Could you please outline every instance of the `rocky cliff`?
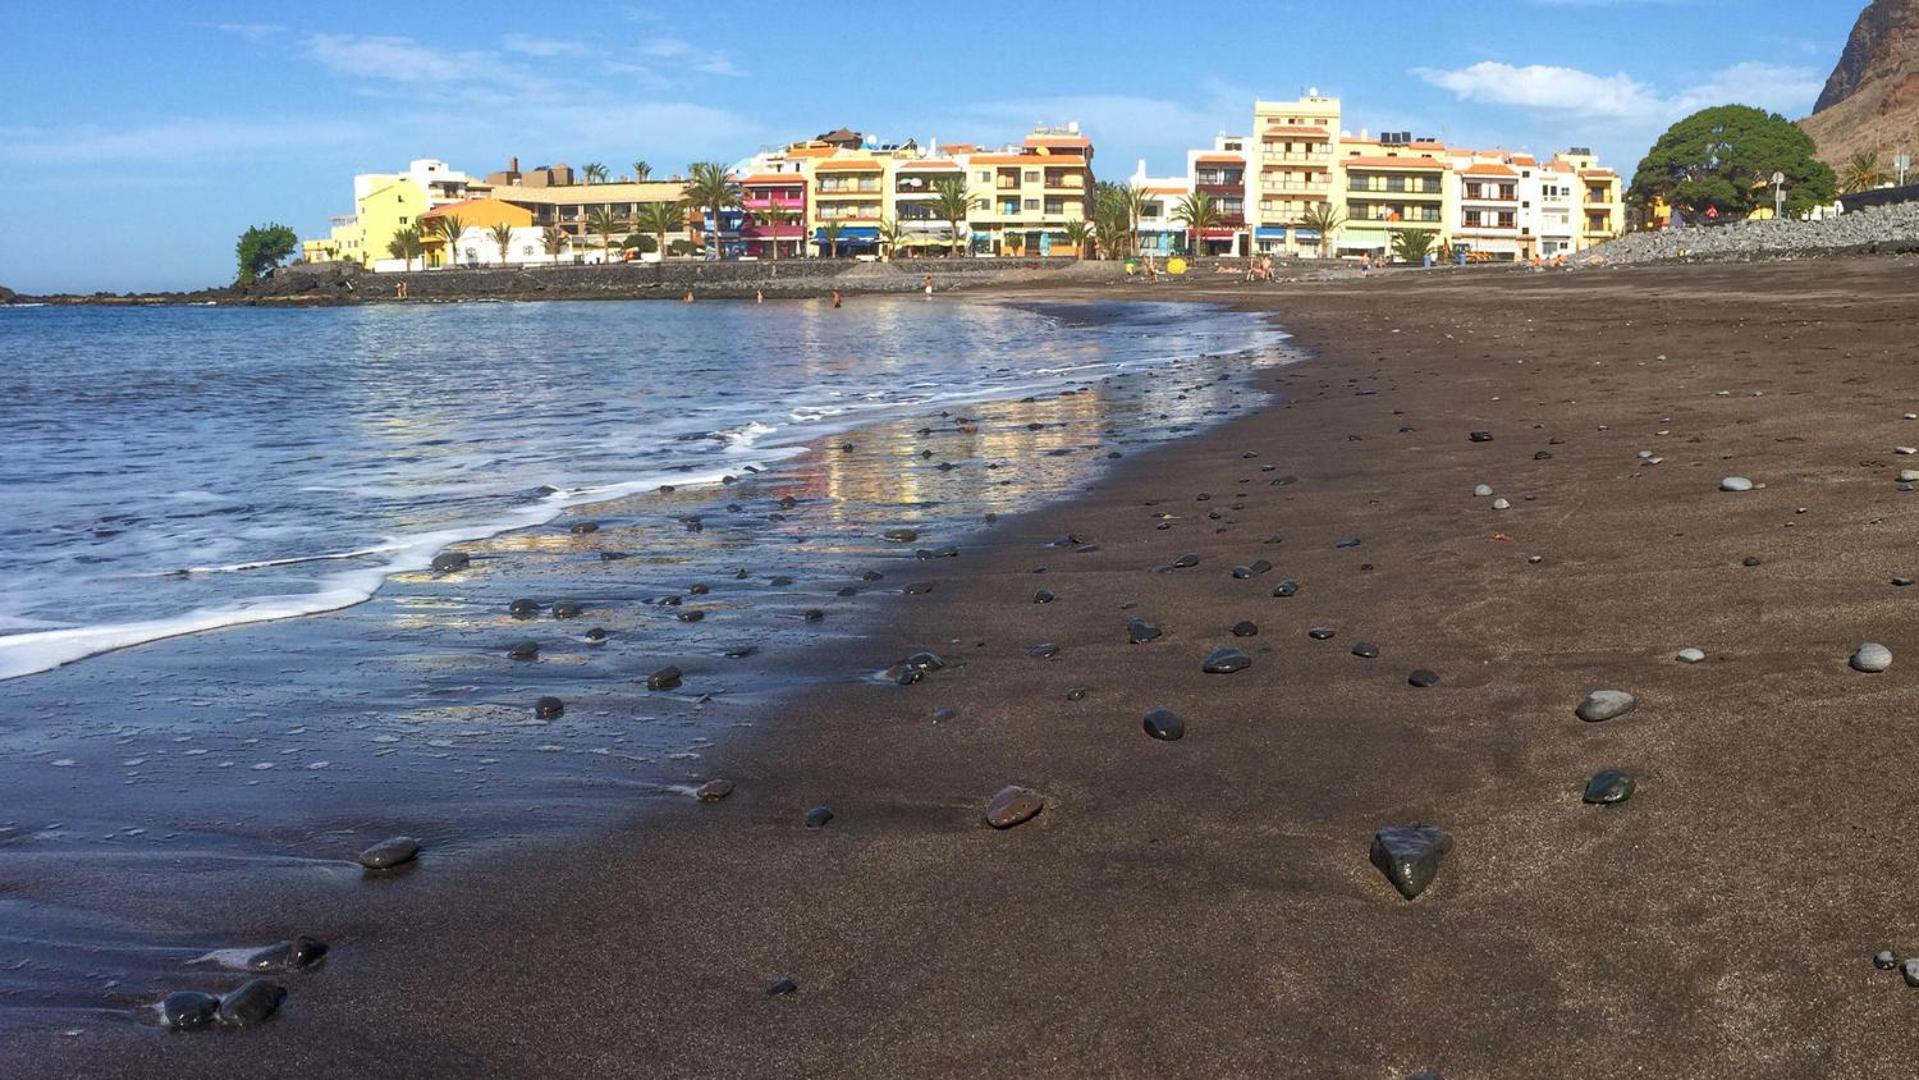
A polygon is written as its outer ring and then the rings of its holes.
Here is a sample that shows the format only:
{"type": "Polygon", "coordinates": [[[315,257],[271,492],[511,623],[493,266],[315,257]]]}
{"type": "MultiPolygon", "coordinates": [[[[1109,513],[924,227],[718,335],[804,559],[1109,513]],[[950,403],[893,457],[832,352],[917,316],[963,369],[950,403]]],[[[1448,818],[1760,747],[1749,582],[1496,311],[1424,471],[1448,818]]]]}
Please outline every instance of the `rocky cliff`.
{"type": "Polygon", "coordinates": [[[1861,14],[1817,103],[1815,113],[1801,123],[1817,143],[1821,158],[1837,166],[1859,150],[1875,150],[1887,161],[1894,153],[1919,151],[1919,0],[1873,0],[1861,14]]]}

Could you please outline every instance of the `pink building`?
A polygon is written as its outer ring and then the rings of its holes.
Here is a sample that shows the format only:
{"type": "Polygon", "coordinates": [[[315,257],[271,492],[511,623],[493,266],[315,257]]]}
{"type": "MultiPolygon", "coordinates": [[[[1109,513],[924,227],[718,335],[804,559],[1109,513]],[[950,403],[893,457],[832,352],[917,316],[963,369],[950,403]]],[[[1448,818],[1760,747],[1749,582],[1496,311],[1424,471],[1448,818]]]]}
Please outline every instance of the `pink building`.
{"type": "Polygon", "coordinates": [[[759,258],[800,257],[804,254],[807,212],[807,183],[804,175],[796,173],[762,173],[747,176],[741,183],[743,194],[742,203],[745,219],[740,232],[746,255],[759,258]]]}

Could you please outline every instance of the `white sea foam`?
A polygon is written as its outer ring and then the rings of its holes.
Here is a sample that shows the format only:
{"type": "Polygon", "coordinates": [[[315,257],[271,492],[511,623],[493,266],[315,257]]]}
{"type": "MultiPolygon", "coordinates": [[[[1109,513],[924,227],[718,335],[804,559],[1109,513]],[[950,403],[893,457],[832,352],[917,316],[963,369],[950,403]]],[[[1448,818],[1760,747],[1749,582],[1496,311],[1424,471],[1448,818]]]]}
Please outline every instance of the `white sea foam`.
{"type": "Polygon", "coordinates": [[[193,573],[233,573],[297,563],[391,556],[380,563],[340,571],[321,580],[317,589],[306,594],[255,597],[157,619],[23,632],[0,637],[0,681],[47,671],[104,652],[127,648],[162,639],[247,624],[279,620],[339,610],[367,601],[391,575],[427,569],[435,555],[448,547],[546,523],[572,506],[615,499],[670,483],[681,488],[717,484],[727,473],[713,470],[704,474],[658,473],[616,483],[556,492],[493,521],[420,533],[366,549],[195,569],[193,573]]]}

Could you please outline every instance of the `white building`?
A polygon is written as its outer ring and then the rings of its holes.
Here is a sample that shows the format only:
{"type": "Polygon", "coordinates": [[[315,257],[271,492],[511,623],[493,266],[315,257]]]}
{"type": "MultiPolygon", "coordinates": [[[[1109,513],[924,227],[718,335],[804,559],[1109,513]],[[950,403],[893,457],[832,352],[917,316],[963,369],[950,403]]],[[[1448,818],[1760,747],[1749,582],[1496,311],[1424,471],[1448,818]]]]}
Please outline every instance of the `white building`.
{"type": "Polygon", "coordinates": [[[1190,176],[1151,177],[1146,174],[1146,163],[1142,158],[1128,182],[1146,195],[1139,223],[1138,253],[1165,256],[1184,248],[1185,226],[1175,219],[1176,208],[1183,197],[1191,193],[1190,176]]]}

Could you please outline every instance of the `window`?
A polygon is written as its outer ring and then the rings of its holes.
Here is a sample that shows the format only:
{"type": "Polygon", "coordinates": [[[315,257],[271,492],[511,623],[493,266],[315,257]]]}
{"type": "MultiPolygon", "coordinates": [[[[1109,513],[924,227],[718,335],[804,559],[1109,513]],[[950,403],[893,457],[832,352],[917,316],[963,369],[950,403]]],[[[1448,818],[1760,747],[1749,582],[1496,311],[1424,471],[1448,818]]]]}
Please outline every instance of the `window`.
{"type": "Polygon", "coordinates": [[[1026,170],[1023,174],[1023,182],[1028,184],[1039,183],[1041,173],[1037,170],[1026,170]]]}
{"type": "Polygon", "coordinates": [[[1036,199],[1024,199],[1024,208],[1029,211],[1040,209],[1040,200],[1036,199]]]}
{"type": "Polygon", "coordinates": [[[991,170],[981,170],[978,174],[978,181],[982,183],[990,183],[993,179],[993,174],[991,170]]]}

